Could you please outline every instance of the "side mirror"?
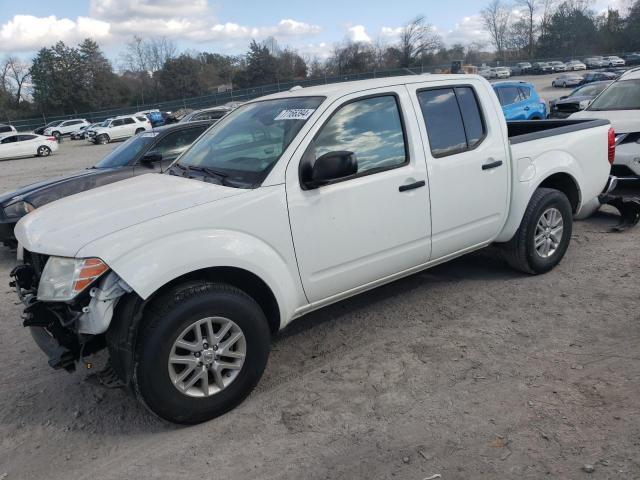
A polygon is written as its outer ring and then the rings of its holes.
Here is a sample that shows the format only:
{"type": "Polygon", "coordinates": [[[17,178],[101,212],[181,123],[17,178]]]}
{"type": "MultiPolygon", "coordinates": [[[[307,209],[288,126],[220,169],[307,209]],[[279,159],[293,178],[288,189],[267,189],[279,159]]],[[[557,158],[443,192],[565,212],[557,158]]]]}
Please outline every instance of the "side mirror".
{"type": "Polygon", "coordinates": [[[312,155],[305,154],[303,157],[300,170],[300,175],[303,188],[308,189],[314,189],[326,184],[333,180],[347,177],[356,174],[358,169],[355,154],[350,151],[332,151],[324,154],[313,161],[312,155]]]}
{"type": "Polygon", "coordinates": [[[162,161],[162,154],[158,153],[149,153],[142,157],[140,161],[141,164],[148,168],[154,168],[154,163],[157,163],[162,161]]]}

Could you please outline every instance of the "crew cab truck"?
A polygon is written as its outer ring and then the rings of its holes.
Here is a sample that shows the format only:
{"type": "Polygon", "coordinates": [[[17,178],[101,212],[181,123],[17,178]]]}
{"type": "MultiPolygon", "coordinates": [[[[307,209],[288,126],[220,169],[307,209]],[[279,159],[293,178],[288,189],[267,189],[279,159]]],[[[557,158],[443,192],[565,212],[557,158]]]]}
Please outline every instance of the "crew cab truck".
{"type": "Polygon", "coordinates": [[[25,323],[54,368],[73,369],[76,363],[106,346],[112,371],[154,413],[175,423],[198,423],[222,414],[240,403],[258,382],[266,365],[272,334],[306,313],[478,249],[497,243],[511,265],[529,274],[542,274],[560,263],[570,243],[573,217],[597,207],[598,196],[608,185],[613,138],[607,120],[542,121],[507,124],[490,83],[476,75],[431,75],[380,79],[303,88],[260,98],[241,106],[209,129],[162,174],[143,175],[52,202],[23,217],[15,229],[20,263],[12,273],[14,287],[26,306],[25,323]]]}

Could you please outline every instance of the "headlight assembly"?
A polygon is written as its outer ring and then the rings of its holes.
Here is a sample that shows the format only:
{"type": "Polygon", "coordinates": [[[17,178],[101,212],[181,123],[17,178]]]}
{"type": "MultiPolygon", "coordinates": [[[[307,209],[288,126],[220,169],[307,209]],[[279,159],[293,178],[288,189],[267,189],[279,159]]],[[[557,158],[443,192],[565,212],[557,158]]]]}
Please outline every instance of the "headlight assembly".
{"type": "Polygon", "coordinates": [[[25,201],[18,201],[11,204],[4,208],[4,213],[7,218],[20,218],[27,214],[35,209],[35,207],[29,203],[25,201]]]}
{"type": "Polygon", "coordinates": [[[47,301],[58,301],[62,302],[71,300],[84,290],[110,268],[101,260],[96,258],[79,259],[60,257],[50,257],[47,262],[41,276],[37,294],[38,300],[47,301]]]}

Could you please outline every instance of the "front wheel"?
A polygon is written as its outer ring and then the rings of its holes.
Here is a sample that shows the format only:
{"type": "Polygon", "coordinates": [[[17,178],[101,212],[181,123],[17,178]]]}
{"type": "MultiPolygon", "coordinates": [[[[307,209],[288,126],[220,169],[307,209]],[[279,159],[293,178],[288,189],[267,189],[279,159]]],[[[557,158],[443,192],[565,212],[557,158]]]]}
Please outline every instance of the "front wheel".
{"type": "Polygon", "coordinates": [[[509,242],[498,245],[505,259],[513,268],[532,274],[539,274],[547,272],[554,268],[563,258],[571,240],[573,218],[571,205],[566,195],[558,190],[546,188],[539,188],[534,193],[528,205],[518,230],[509,242]]]}
{"type": "Polygon", "coordinates": [[[566,88],[567,86],[566,82],[563,82],[562,85],[563,88],[566,88]]]}
{"type": "Polygon", "coordinates": [[[49,147],[45,146],[40,146],[37,150],[37,156],[41,157],[45,157],[50,155],[51,154],[51,150],[49,147]]]}
{"type": "Polygon", "coordinates": [[[103,145],[109,143],[109,137],[105,134],[100,134],[96,139],[96,143],[100,145],[103,145]]]}
{"type": "Polygon", "coordinates": [[[223,414],[241,403],[257,384],[266,366],[270,348],[270,331],[263,311],[255,301],[241,290],[226,284],[203,281],[193,281],[174,287],[148,308],[137,344],[133,377],[133,387],[138,399],[154,413],[167,420],[178,423],[191,424],[203,422],[223,414]]]}

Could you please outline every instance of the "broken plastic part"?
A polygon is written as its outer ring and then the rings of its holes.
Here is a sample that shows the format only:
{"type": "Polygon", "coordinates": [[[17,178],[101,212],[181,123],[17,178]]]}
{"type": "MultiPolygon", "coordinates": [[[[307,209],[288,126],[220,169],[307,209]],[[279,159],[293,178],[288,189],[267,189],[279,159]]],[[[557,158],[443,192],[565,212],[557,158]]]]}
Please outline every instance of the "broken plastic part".
{"type": "Polygon", "coordinates": [[[105,332],[108,328],[112,318],[115,305],[121,296],[133,290],[114,272],[110,272],[106,277],[101,280],[98,286],[91,289],[89,293],[91,298],[89,305],[83,308],[83,312],[78,321],[78,332],[84,334],[91,334],[95,335],[105,332]]]}

